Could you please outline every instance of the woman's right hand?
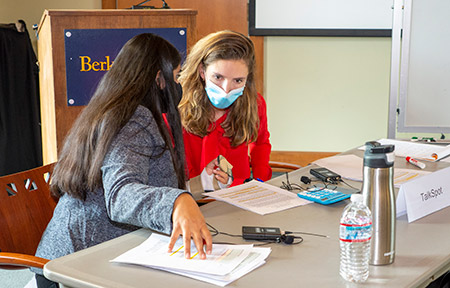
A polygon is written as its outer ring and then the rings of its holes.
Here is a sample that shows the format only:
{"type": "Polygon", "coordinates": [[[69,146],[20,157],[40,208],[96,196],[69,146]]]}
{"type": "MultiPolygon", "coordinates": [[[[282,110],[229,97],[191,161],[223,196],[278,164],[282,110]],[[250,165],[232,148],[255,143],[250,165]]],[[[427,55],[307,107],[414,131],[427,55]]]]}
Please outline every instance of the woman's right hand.
{"type": "Polygon", "coordinates": [[[175,201],[172,217],[173,224],[173,228],[168,248],[168,252],[171,252],[180,234],[183,238],[184,248],[184,255],[186,259],[191,259],[191,238],[193,241],[199,254],[200,259],[206,259],[206,254],[211,254],[212,248],[212,237],[209,231],[204,218],[197,204],[190,194],[186,193],[182,193],[175,201]],[[206,245],[206,249],[204,249],[204,245],[206,245]]]}

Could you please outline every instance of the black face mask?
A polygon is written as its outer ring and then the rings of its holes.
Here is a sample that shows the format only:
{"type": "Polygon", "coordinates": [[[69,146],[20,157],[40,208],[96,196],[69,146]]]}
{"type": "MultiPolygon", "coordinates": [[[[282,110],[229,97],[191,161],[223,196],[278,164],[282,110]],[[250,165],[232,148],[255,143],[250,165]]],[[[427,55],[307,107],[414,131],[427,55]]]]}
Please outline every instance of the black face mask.
{"type": "MultiPolygon", "coordinates": [[[[164,90],[160,90],[160,98],[161,112],[163,113],[167,113],[169,109],[168,108],[168,104],[166,100],[168,96],[167,94],[167,90],[163,89],[164,90]]],[[[177,107],[181,100],[182,96],[182,88],[181,84],[178,83],[174,86],[176,86],[176,92],[174,96],[173,94],[173,100],[175,107],[177,107]]]]}
{"type": "Polygon", "coordinates": [[[179,83],[177,83],[176,86],[177,91],[177,95],[175,95],[174,100],[175,105],[176,105],[177,107],[180,102],[182,98],[183,91],[182,90],[182,85],[179,83]]]}

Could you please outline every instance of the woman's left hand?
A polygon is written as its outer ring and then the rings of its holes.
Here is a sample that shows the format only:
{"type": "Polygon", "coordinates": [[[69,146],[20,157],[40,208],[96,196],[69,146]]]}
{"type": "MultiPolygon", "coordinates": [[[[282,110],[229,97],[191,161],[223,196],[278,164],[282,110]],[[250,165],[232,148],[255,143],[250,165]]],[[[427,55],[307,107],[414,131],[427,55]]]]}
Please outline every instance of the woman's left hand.
{"type": "Polygon", "coordinates": [[[172,252],[173,247],[179,236],[182,234],[184,246],[184,254],[186,259],[190,259],[191,249],[191,238],[196,246],[200,259],[206,259],[206,254],[211,254],[212,248],[212,237],[208,229],[204,218],[197,204],[190,194],[186,193],[182,193],[176,200],[174,204],[173,215],[172,213],[173,229],[168,248],[168,252],[172,252]],[[206,249],[204,249],[204,245],[206,245],[206,249]]]}
{"type": "Polygon", "coordinates": [[[229,179],[229,175],[225,172],[219,169],[220,168],[215,169],[216,166],[217,168],[219,164],[217,159],[215,159],[205,166],[206,173],[209,175],[214,174],[215,179],[225,185],[228,183],[229,179]]]}
{"type": "Polygon", "coordinates": [[[229,179],[230,178],[228,174],[219,169],[215,169],[217,170],[213,170],[212,173],[216,175],[214,176],[217,180],[218,181],[225,185],[228,183],[229,179]]]}

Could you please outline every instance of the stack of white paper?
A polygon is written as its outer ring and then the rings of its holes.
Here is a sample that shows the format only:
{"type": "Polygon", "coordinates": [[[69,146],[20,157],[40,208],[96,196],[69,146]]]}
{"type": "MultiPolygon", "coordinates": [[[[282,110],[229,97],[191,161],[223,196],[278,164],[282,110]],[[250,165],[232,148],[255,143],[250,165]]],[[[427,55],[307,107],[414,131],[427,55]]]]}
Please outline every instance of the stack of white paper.
{"type": "Polygon", "coordinates": [[[256,248],[251,245],[235,245],[213,244],[212,254],[208,255],[206,260],[201,260],[193,243],[191,243],[191,259],[185,259],[184,254],[184,247],[181,237],[176,243],[172,253],[167,252],[169,237],[153,233],[150,237],[139,246],[128,251],[114,259],[110,262],[133,264],[141,265],[174,273],[211,283],[222,287],[241,277],[265,263],[265,260],[271,252],[271,248],[256,248]]]}

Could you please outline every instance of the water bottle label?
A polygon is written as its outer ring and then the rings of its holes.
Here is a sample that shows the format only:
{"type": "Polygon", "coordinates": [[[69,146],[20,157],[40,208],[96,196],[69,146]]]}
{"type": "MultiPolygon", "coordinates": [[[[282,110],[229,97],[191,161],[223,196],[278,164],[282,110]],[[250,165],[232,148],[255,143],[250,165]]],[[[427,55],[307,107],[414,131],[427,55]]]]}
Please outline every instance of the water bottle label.
{"type": "Polygon", "coordinates": [[[372,222],[365,224],[358,225],[360,224],[354,224],[340,223],[340,240],[346,242],[363,242],[370,241],[372,232],[372,222]]]}

